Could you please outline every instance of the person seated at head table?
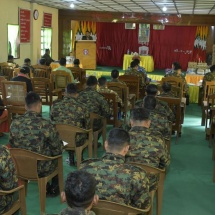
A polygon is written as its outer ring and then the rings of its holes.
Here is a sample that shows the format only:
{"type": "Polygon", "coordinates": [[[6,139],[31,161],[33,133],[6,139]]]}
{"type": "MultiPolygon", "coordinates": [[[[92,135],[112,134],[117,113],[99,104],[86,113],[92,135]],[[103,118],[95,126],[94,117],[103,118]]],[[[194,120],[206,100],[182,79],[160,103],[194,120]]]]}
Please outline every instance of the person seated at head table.
{"type": "Polygon", "coordinates": [[[93,40],[93,37],[91,36],[89,31],[86,31],[86,35],[84,35],[82,36],[82,40],[93,40]]]}
{"type": "Polygon", "coordinates": [[[14,62],[14,56],[12,55],[8,55],[8,62],[7,60],[8,65],[14,67],[12,68],[17,68],[20,66],[14,62]]]}
{"type": "Polygon", "coordinates": [[[67,203],[68,207],[62,210],[59,214],[60,215],[95,215],[94,211],[89,210],[93,207],[92,206],[97,204],[99,199],[98,195],[95,195],[96,185],[96,181],[94,177],[90,174],[84,171],[78,171],[69,173],[65,182],[65,191],[61,193],[61,197],[62,201],[67,203]]]}
{"type": "Polygon", "coordinates": [[[52,71],[58,71],[59,70],[64,71],[70,74],[71,80],[71,82],[75,83],[73,82],[75,82],[74,77],[70,69],[66,68],[66,58],[61,58],[59,64],[60,62],[60,67],[57,68],[52,71]]]}
{"type": "Polygon", "coordinates": [[[40,58],[45,58],[46,64],[48,66],[50,66],[51,63],[55,61],[50,57],[50,49],[45,49],[45,54],[40,58]]]}
{"type": "Polygon", "coordinates": [[[105,142],[105,153],[102,158],[94,159],[90,159],[82,162],[81,166],[81,170],[85,171],[91,174],[95,177],[97,184],[96,189],[96,193],[99,197],[99,199],[112,201],[121,204],[123,204],[138,208],[144,209],[148,208],[151,203],[151,199],[149,193],[149,180],[146,173],[142,168],[131,165],[125,163],[125,156],[129,150],[130,138],[128,132],[120,128],[111,129],[105,142]]]}
{"type": "Polygon", "coordinates": [[[33,91],[33,88],[32,83],[30,77],[30,71],[29,67],[21,67],[18,76],[15,77],[11,79],[11,81],[15,81],[24,82],[26,83],[27,91],[28,92],[33,91]]]}
{"type": "Polygon", "coordinates": [[[177,62],[173,62],[172,64],[172,68],[170,69],[165,69],[165,76],[168,75],[172,74],[174,71],[176,66],[177,67],[181,65],[177,62]]]}
{"type": "MultiPolygon", "coordinates": [[[[14,162],[10,154],[10,153],[9,149],[5,146],[0,146],[0,172],[1,174],[0,179],[1,177],[0,184],[0,190],[7,191],[15,188],[18,187],[18,179],[16,174],[16,170],[14,162]]],[[[3,195],[5,196],[0,196],[0,214],[3,214],[8,211],[16,200],[16,195],[3,195]]]]}

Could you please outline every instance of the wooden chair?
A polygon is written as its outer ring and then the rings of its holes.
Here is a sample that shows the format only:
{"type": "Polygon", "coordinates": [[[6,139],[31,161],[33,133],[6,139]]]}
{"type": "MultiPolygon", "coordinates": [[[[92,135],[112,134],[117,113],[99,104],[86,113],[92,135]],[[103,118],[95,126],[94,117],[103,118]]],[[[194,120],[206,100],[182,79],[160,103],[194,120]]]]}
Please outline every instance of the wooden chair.
{"type": "Polygon", "coordinates": [[[12,195],[16,192],[18,192],[18,194],[19,198],[15,201],[10,209],[2,214],[3,215],[9,215],[13,214],[20,209],[22,215],[26,215],[27,214],[26,211],[26,206],[25,193],[25,189],[24,185],[20,185],[19,187],[6,191],[0,190],[0,194],[1,196],[8,195],[12,195]]]}
{"type": "Polygon", "coordinates": [[[27,194],[27,189],[28,181],[36,181],[38,182],[40,201],[40,208],[41,214],[45,214],[46,198],[46,188],[47,182],[51,180],[54,176],[58,175],[60,193],[64,190],[63,183],[63,170],[62,155],[60,155],[53,157],[49,157],[44,155],[38,154],[34,152],[23,149],[13,148],[11,148],[10,151],[11,155],[15,162],[18,177],[22,180],[23,180],[25,184],[26,192],[27,194]],[[38,175],[37,166],[37,162],[40,161],[50,161],[53,160],[57,160],[58,165],[57,166],[56,170],[49,175],[44,177],[39,177],[38,175]]]}
{"type": "Polygon", "coordinates": [[[118,121],[118,103],[116,99],[116,95],[112,93],[101,93],[107,101],[110,107],[112,114],[111,114],[112,116],[111,117],[107,119],[107,124],[113,125],[115,127],[119,127],[123,124],[122,123],[119,119],[118,121]]]}
{"type": "Polygon", "coordinates": [[[39,77],[50,78],[51,68],[47,66],[41,65],[35,65],[31,66],[34,68],[34,77],[39,77]]]}
{"type": "Polygon", "coordinates": [[[176,142],[177,144],[178,138],[181,134],[182,123],[181,110],[181,99],[179,98],[164,97],[158,96],[160,97],[155,97],[158,99],[166,102],[173,112],[174,114],[175,112],[175,120],[172,125],[172,129],[173,131],[177,131],[177,135],[176,142]]]}
{"type": "Polygon", "coordinates": [[[5,67],[2,67],[2,72],[3,76],[7,76],[9,80],[11,80],[13,76],[13,74],[14,68],[9,66],[5,67]]]}
{"type": "Polygon", "coordinates": [[[215,93],[215,81],[210,81],[212,82],[205,82],[204,89],[202,106],[202,118],[201,125],[204,126],[205,126],[205,124],[207,129],[207,124],[206,123],[208,119],[206,118],[207,110],[210,105],[208,102],[208,96],[214,93],[215,93]]]}
{"type": "Polygon", "coordinates": [[[125,113],[124,122],[126,122],[127,118],[127,114],[130,109],[134,106],[135,98],[135,94],[129,94],[132,96],[129,96],[128,87],[124,84],[116,82],[107,82],[107,87],[112,90],[116,92],[119,96],[122,99],[123,103],[124,106],[121,108],[124,113],[125,113]],[[130,106],[129,104],[130,101],[130,106]]]}
{"type": "Polygon", "coordinates": [[[3,102],[6,107],[8,111],[8,123],[10,127],[12,114],[23,114],[26,112],[25,107],[25,99],[27,92],[26,84],[25,82],[7,81],[2,81],[2,90],[3,102]]]}
{"type": "Polygon", "coordinates": [[[2,94],[2,90],[3,86],[2,81],[6,81],[8,77],[6,76],[0,76],[0,97],[2,94]]]}
{"type": "Polygon", "coordinates": [[[13,77],[19,76],[18,75],[20,72],[20,68],[14,68],[13,75],[13,77]]]}
{"type": "Polygon", "coordinates": [[[119,80],[125,82],[128,88],[129,88],[129,92],[130,94],[134,94],[136,95],[136,99],[139,99],[139,93],[140,89],[139,82],[139,78],[138,76],[130,75],[121,75],[123,76],[119,76],[119,80]]]}
{"type": "Polygon", "coordinates": [[[33,87],[33,91],[37,93],[41,96],[42,100],[42,104],[45,105],[49,105],[51,107],[53,99],[53,95],[57,95],[58,97],[58,99],[62,99],[62,90],[59,89],[55,90],[52,89],[52,85],[50,81],[50,79],[41,77],[33,77],[35,78],[31,78],[32,85],[33,87]]]}
{"type": "Polygon", "coordinates": [[[64,71],[59,70],[57,71],[52,71],[50,75],[50,79],[52,84],[53,84],[53,89],[60,89],[64,91],[68,83],[71,83],[71,78],[70,74],[64,71]]]}
{"type": "Polygon", "coordinates": [[[91,158],[92,158],[92,139],[93,141],[92,134],[92,129],[88,130],[83,129],[75,126],[63,124],[56,124],[56,127],[59,133],[61,138],[64,142],[68,143],[65,147],[64,146],[65,150],[70,150],[75,151],[77,160],[77,168],[81,167],[80,166],[82,156],[82,152],[87,146],[88,148],[88,157],[91,158]],[[78,147],[76,146],[75,142],[76,134],[78,133],[87,134],[88,136],[88,137],[83,145],[78,147]]]}
{"type": "Polygon", "coordinates": [[[95,212],[96,215],[134,215],[143,214],[148,215],[150,210],[151,206],[149,208],[145,209],[140,209],[125,205],[119,204],[114,202],[103,200],[99,200],[98,204],[91,209],[91,210],[95,212]]]}
{"type": "Polygon", "coordinates": [[[103,132],[102,133],[103,145],[103,147],[106,139],[106,118],[103,117],[99,115],[94,113],[90,113],[90,121],[92,131],[93,129],[93,123],[95,119],[103,121],[102,122],[102,126],[99,130],[93,131],[93,141],[94,153],[94,157],[97,158],[97,154],[98,142],[98,137],[99,133],[103,132]]]}
{"type": "MultiPolygon", "coordinates": [[[[131,162],[128,163],[135,166],[138,166],[145,170],[148,174],[153,174],[158,175],[159,180],[158,183],[158,187],[156,191],[156,199],[157,203],[156,212],[157,215],[161,215],[162,207],[162,201],[164,185],[165,175],[165,170],[150,166],[146,164],[131,162]]],[[[153,214],[152,211],[152,207],[150,213],[153,214]]]]}

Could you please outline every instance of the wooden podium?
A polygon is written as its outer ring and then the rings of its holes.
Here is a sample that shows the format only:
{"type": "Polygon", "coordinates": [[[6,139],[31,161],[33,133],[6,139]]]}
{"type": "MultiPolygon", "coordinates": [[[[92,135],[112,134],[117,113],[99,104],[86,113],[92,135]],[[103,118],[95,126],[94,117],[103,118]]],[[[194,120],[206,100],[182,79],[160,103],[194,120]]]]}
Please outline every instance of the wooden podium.
{"type": "Polygon", "coordinates": [[[83,69],[96,69],[96,41],[82,40],[81,41],[77,41],[76,46],[76,58],[78,58],[83,66],[83,69]]]}

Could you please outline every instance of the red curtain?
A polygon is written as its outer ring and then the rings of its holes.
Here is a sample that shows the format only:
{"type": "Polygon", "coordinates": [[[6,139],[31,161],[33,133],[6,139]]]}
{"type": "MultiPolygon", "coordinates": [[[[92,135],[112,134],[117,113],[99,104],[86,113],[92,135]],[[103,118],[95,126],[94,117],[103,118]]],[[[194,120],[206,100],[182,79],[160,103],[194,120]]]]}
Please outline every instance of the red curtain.
{"type": "Polygon", "coordinates": [[[193,55],[194,43],[196,31],[196,26],[165,26],[165,30],[153,30],[152,25],[151,27],[150,34],[149,53],[153,56],[155,64],[155,68],[163,69],[167,68],[171,68],[172,63],[175,61],[179,62],[182,67],[183,70],[186,70],[189,61],[192,61],[193,55]]]}
{"type": "Polygon", "coordinates": [[[110,66],[115,66],[122,67],[124,54],[127,53],[128,48],[131,52],[138,52],[139,48],[138,41],[138,24],[135,30],[129,30],[125,29],[125,24],[123,23],[97,23],[96,25],[97,43],[97,65],[110,66]]]}

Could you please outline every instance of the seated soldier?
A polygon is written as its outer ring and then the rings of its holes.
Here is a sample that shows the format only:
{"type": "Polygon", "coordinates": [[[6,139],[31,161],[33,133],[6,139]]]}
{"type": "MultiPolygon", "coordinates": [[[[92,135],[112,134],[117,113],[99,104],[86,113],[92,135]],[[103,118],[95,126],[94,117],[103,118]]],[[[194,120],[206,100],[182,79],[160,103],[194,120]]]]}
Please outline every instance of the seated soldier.
{"type": "Polygon", "coordinates": [[[40,65],[46,66],[46,59],[45,58],[41,58],[39,61],[40,65]]]}
{"type": "Polygon", "coordinates": [[[126,83],[119,80],[119,71],[115,69],[113,71],[112,69],[111,75],[111,79],[112,77],[111,82],[117,82],[123,84],[127,85],[126,84],[126,83]]]}
{"type": "MultiPolygon", "coordinates": [[[[18,187],[18,179],[16,175],[16,171],[15,166],[9,151],[6,147],[7,146],[0,146],[0,190],[7,191],[14,188],[18,187]]],[[[13,195],[7,195],[3,196],[0,196],[0,214],[5,214],[3,213],[10,209],[14,202],[16,197],[13,195]]]]}
{"type": "MultiPolygon", "coordinates": [[[[25,104],[27,112],[23,115],[18,116],[17,118],[13,119],[10,129],[9,141],[11,148],[20,148],[32,151],[42,155],[51,156],[56,156],[62,154],[62,150],[63,146],[62,142],[59,137],[59,135],[56,129],[54,124],[49,120],[42,118],[41,112],[42,108],[42,103],[39,95],[33,92],[29,92],[25,99],[25,104]]],[[[43,177],[49,175],[55,170],[57,166],[57,161],[38,161],[38,173],[39,177],[43,177]]],[[[47,186],[47,194],[54,195],[59,195],[58,177],[56,175],[52,180],[52,184],[49,186],[47,186]]]]}
{"type": "Polygon", "coordinates": [[[14,62],[14,58],[13,55],[8,55],[8,62],[7,60],[8,65],[14,67],[12,68],[17,68],[20,66],[14,62]]]}
{"type": "MultiPolygon", "coordinates": [[[[53,105],[51,111],[51,118],[55,123],[72,125],[75,126],[85,129],[90,129],[90,114],[85,106],[85,104],[79,102],[77,97],[78,97],[77,87],[75,84],[71,83],[69,85],[68,83],[66,90],[66,94],[62,100],[58,100],[53,102],[53,105]]],[[[87,136],[86,134],[77,134],[76,137],[76,146],[80,146],[83,145],[87,136]]],[[[74,165],[74,151],[68,151],[69,153],[69,163],[70,165],[74,165]]]]}
{"type": "Polygon", "coordinates": [[[138,167],[130,165],[125,163],[125,156],[129,150],[130,138],[128,132],[119,128],[115,128],[110,131],[107,139],[105,145],[106,154],[104,154],[102,158],[98,159],[89,159],[88,161],[84,161],[81,166],[82,170],[92,174],[95,178],[97,182],[96,191],[100,199],[105,200],[116,202],[121,204],[125,204],[133,207],[140,208],[144,209],[149,207],[151,199],[149,193],[149,181],[144,170],[138,167]]]}
{"type": "Polygon", "coordinates": [[[215,65],[212,65],[210,68],[210,72],[206,74],[205,75],[203,79],[203,86],[204,86],[206,81],[214,81],[215,79],[215,65]]]}
{"type": "Polygon", "coordinates": [[[141,90],[145,85],[145,83],[144,76],[142,72],[138,72],[138,63],[136,61],[132,61],[130,65],[130,70],[126,71],[125,74],[126,75],[132,75],[137,76],[139,77],[139,81],[140,85],[139,83],[141,90]]]}
{"type": "Polygon", "coordinates": [[[68,174],[67,178],[65,182],[65,192],[62,192],[61,197],[63,202],[67,202],[68,207],[60,212],[59,215],[95,215],[94,211],[90,211],[93,205],[97,204],[98,200],[98,195],[95,195],[96,185],[96,181],[94,177],[90,174],[84,171],[76,171],[68,174]]]}
{"type": "Polygon", "coordinates": [[[170,162],[170,157],[167,150],[165,143],[162,136],[160,132],[150,129],[151,120],[150,119],[150,113],[147,109],[143,108],[137,108],[132,110],[131,109],[130,119],[131,127],[132,127],[129,132],[130,138],[130,145],[129,150],[126,156],[126,162],[132,162],[145,163],[155,167],[163,169],[164,168],[168,166],[170,162]]]}
{"type": "MultiPolygon", "coordinates": [[[[84,103],[86,106],[89,112],[95,113],[101,116],[106,117],[108,118],[110,115],[110,109],[108,103],[101,94],[96,91],[97,84],[97,80],[95,76],[89,76],[86,83],[87,87],[82,91],[79,94],[78,98],[79,102],[84,103]]],[[[100,120],[94,120],[93,129],[95,131],[101,128],[102,124],[102,121],[100,120]]]]}
{"type": "Polygon", "coordinates": [[[157,96],[167,97],[171,97],[176,98],[176,97],[171,91],[172,88],[170,83],[166,82],[165,81],[162,85],[162,92],[157,96]]]}
{"type": "Polygon", "coordinates": [[[112,93],[116,95],[116,99],[118,103],[119,103],[122,108],[123,104],[122,100],[116,92],[110,89],[108,89],[107,85],[107,81],[105,77],[100,77],[98,80],[99,85],[99,89],[97,91],[100,93],[112,93]]]}
{"type": "Polygon", "coordinates": [[[28,92],[33,91],[33,88],[30,77],[30,71],[29,67],[24,67],[20,68],[20,73],[18,74],[19,75],[11,79],[11,81],[15,81],[24,82],[26,83],[27,91],[28,92]]]}
{"type": "Polygon", "coordinates": [[[24,61],[24,63],[22,67],[28,67],[33,74],[35,73],[34,70],[34,69],[31,64],[31,60],[29,58],[25,58],[24,61]]]}
{"type": "Polygon", "coordinates": [[[150,128],[153,130],[157,131],[161,133],[165,139],[169,140],[170,139],[171,131],[170,127],[169,122],[166,116],[161,114],[161,113],[156,110],[156,104],[157,101],[155,97],[150,95],[148,95],[144,97],[143,103],[143,107],[150,111],[150,121],[151,119],[150,128]]]}

